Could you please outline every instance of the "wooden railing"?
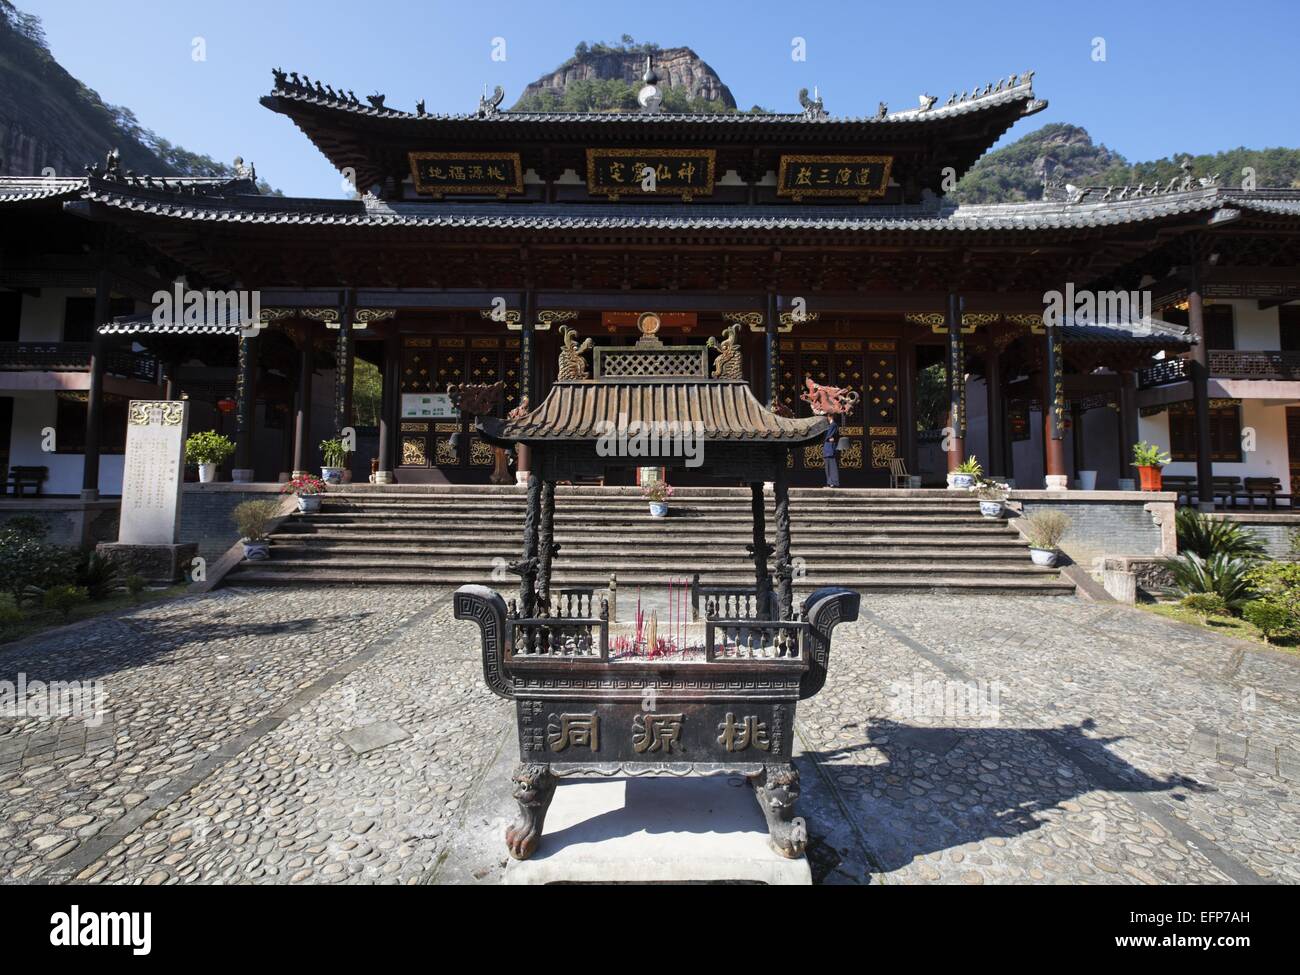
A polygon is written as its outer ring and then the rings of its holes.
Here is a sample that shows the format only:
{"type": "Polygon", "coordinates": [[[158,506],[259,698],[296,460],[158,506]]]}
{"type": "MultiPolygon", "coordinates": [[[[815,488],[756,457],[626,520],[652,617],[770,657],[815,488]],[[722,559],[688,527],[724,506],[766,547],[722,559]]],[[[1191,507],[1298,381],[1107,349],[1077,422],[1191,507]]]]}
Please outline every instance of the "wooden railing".
{"type": "MultiPolygon", "coordinates": [[[[1215,378],[1273,380],[1300,380],[1300,352],[1273,350],[1250,351],[1244,350],[1210,350],[1207,355],[1209,375],[1215,378]]],[[[1187,358],[1173,358],[1138,371],[1139,388],[1148,388],[1183,381],[1191,378],[1187,358]]]]}
{"type": "MultiPolygon", "coordinates": [[[[92,343],[72,342],[32,343],[9,342],[0,344],[0,371],[27,371],[76,372],[89,371],[92,343]]],[[[154,356],[123,350],[110,350],[105,353],[105,369],[109,374],[151,382],[158,381],[158,363],[154,356]]]]}

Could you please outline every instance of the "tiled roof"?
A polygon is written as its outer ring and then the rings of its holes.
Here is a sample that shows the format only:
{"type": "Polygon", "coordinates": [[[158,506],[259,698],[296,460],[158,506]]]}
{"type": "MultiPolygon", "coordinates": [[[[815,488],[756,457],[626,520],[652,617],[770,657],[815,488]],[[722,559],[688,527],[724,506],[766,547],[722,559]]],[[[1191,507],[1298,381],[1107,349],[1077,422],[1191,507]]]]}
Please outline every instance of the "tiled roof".
{"type": "MultiPolygon", "coordinates": [[[[109,180],[100,179],[99,182],[120,186],[127,190],[142,189],[154,189],[175,195],[181,193],[204,194],[255,193],[256,189],[252,182],[243,178],[220,177],[181,177],[122,176],[109,180]]],[[[46,199],[74,199],[83,197],[91,183],[90,176],[50,176],[26,177],[6,176],[0,178],[0,205],[46,199]]]]}
{"type": "Polygon", "coordinates": [[[823,417],[785,418],[772,413],[756,400],[744,381],[712,381],[556,382],[540,406],[519,420],[481,417],[477,426],[489,439],[503,443],[573,441],[597,441],[612,430],[635,423],[687,424],[703,433],[704,442],[797,445],[822,438],[829,423],[823,417]]]}
{"type": "Polygon", "coordinates": [[[270,95],[263,99],[264,104],[280,112],[289,107],[277,104],[280,99],[293,104],[318,107],[368,118],[427,123],[472,122],[489,126],[501,126],[513,123],[542,123],[550,125],[577,123],[623,128],[661,128],[675,126],[771,127],[786,124],[833,127],[886,126],[926,124],[1012,104],[1022,104],[1022,114],[1031,114],[1046,107],[1046,102],[1035,97],[1032,87],[1032,73],[1028,73],[1013,86],[980,92],[962,101],[955,93],[949,103],[937,103],[926,109],[919,108],[871,116],[835,116],[804,113],[772,113],[754,114],[732,113],[549,112],[499,111],[464,113],[423,113],[406,111],[346,97],[344,93],[278,79],[270,95]]]}
{"type": "Polygon", "coordinates": [[[184,315],[170,317],[160,322],[155,320],[153,312],[114,318],[111,322],[100,325],[97,332],[107,335],[169,334],[173,335],[240,336],[245,328],[236,312],[223,308],[223,313],[214,319],[197,322],[187,322],[184,315]]]}
{"type": "Polygon", "coordinates": [[[970,205],[939,204],[832,206],[786,205],[624,204],[389,202],[372,199],[339,201],[245,195],[181,195],[95,180],[84,193],[85,199],[108,207],[178,220],[214,223],[339,226],[366,228],[403,227],[546,230],[739,230],[897,231],[924,232],[1100,228],[1243,206],[1263,212],[1287,215],[1300,212],[1300,192],[1292,199],[1258,199],[1215,187],[1105,203],[1036,202],[970,205]]]}
{"type": "Polygon", "coordinates": [[[1149,317],[1130,321],[1101,321],[1081,323],[1069,318],[1061,327],[1062,338],[1068,344],[1102,343],[1107,344],[1128,344],[1170,349],[1186,349],[1195,344],[1195,336],[1185,327],[1149,317]]]}

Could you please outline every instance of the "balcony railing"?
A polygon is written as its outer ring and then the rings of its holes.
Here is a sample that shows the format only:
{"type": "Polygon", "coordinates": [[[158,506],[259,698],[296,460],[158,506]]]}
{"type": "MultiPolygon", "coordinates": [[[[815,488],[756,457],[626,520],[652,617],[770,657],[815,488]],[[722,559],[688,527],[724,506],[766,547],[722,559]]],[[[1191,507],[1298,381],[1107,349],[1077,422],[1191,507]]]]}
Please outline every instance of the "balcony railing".
{"type": "MultiPolygon", "coordinates": [[[[0,371],[80,372],[89,371],[92,343],[61,342],[47,343],[10,343],[0,343],[0,371]]],[[[105,370],[108,374],[155,383],[158,375],[158,361],[153,355],[122,350],[109,350],[106,354],[105,370]]]]}
{"type": "MultiPolygon", "coordinates": [[[[1300,380],[1300,351],[1275,351],[1209,350],[1208,355],[1209,374],[1211,378],[1270,380],[1300,380]]],[[[1182,381],[1190,378],[1187,359],[1176,358],[1163,361],[1139,371],[1139,388],[1148,388],[1182,381]]]]}

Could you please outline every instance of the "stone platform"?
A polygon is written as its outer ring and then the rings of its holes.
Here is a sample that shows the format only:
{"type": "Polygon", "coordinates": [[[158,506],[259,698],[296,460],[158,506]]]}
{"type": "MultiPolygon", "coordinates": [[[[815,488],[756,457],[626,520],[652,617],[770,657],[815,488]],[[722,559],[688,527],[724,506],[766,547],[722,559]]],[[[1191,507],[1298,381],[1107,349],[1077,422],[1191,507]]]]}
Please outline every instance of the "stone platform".
{"type": "Polygon", "coordinates": [[[752,789],[741,776],[678,778],[667,776],[647,776],[642,778],[562,780],[556,790],[538,852],[526,861],[509,861],[503,878],[506,884],[591,883],[670,883],[733,882],[790,885],[812,884],[811,871],[807,859],[790,860],[779,855],[768,845],[768,833],[752,789]]]}

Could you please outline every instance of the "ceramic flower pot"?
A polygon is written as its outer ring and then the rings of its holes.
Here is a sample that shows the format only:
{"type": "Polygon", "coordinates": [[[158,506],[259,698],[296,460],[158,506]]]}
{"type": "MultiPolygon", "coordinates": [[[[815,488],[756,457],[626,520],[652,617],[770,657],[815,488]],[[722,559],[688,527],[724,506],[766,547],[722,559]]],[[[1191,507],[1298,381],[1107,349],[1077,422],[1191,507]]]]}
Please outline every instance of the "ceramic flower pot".
{"type": "Polygon", "coordinates": [[[1162,468],[1153,466],[1138,466],[1139,480],[1139,486],[1141,491],[1160,491],[1162,487],[1162,468]]]}
{"type": "Polygon", "coordinates": [[[322,480],[329,484],[339,484],[343,483],[343,477],[344,469],[341,467],[334,467],[322,466],[321,471],[322,480]]]}
{"type": "Polygon", "coordinates": [[[259,541],[251,541],[243,540],[242,543],[245,559],[249,561],[260,561],[269,559],[270,555],[270,542],[265,540],[259,541]]]}
{"type": "Polygon", "coordinates": [[[954,472],[948,474],[950,489],[970,489],[974,487],[975,483],[975,475],[964,473],[954,472]]]}
{"type": "Polygon", "coordinates": [[[1096,486],[1097,471],[1093,470],[1080,470],[1077,474],[1077,486],[1079,490],[1090,491],[1095,490],[1096,486]]]}
{"type": "Polygon", "coordinates": [[[204,483],[211,483],[216,480],[218,464],[214,463],[198,463],[199,482],[204,483]]]}
{"type": "Polygon", "coordinates": [[[1039,566],[1052,567],[1056,566],[1059,554],[1057,550],[1053,549],[1044,549],[1031,547],[1030,551],[1032,563],[1039,566]]]}
{"type": "Polygon", "coordinates": [[[996,518],[1001,516],[1003,512],[1003,502],[994,500],[980,500],[979,504],[981,513],[984,517],[991,518],[996,518]]]}
{"type": "Polygon", "coordinates": [[[314,513],[319,511],[321,507],[322,496],[318,494],[308,495],[301,494],[297,496],[298,511],[305,513],[314,513]]]}
{"type": "Polygon", "coordinates": [[[653,517],[660,518],[667,516],[668,508],[667,502],[659,502],[651,501],[649,504],[650,512],[653,517]]]}

